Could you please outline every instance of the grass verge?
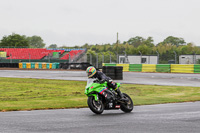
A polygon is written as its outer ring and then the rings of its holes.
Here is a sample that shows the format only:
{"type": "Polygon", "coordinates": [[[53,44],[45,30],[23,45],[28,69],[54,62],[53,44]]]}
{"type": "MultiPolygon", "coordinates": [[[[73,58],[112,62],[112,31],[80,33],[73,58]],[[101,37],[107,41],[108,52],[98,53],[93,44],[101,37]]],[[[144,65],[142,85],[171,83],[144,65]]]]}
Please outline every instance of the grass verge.
{"type": "MultiPolygon", "coordinates": [[[[32,79],[10,78],[0,78],[0,111],[10,111],[25,110],[48,109],[71,108],[76,108],[87,107],[87,97],[84,93],[86,82],[84,81],[73,81],[59,80],[37,79],[32,79]]],[[[200,101],[200,87],[193,87],[171,86],[166,86],[144,85],[126,84],[122,84],[121,91],[130,95],[135,105],[159,104],[164,103],[184,102],[193,101],[200,101]]]]}

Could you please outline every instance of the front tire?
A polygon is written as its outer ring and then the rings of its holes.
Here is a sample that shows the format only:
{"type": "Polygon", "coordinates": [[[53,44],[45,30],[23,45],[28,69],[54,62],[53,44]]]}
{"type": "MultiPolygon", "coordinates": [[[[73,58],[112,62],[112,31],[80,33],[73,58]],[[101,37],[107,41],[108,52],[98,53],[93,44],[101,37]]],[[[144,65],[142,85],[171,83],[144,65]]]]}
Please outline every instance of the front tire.
{"type": "Polygon", "coordinates": [[[120,107],[122,111],[126,112],[127,113],[131,112],[133,109],[134,105],[132,99],[125,93],[123,93],[124,98],[128,99],[128,102],[121,104],[121,107],[120,107]]]}
{"type": "Polygon", "coordinates": [[[101,100],[95,101],[95,98],[93,96],[89,96],[91,97],[88,97],[88,101],[87,102],[89,107],[91,111],[97,114],[101,114],[104,110],[104,106],[101,100]]]}

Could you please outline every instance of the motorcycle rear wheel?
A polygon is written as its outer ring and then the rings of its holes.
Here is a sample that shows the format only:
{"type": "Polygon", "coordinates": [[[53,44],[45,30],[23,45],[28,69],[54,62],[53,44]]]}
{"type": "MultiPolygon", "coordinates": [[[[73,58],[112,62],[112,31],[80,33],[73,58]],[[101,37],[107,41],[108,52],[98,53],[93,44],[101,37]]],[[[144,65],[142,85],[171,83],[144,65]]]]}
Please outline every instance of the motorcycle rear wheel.
{"type": "Polygon", "coordinates": [[[89,107],[91,111],[97,114],[101,114],[104,110],[104,105],[101,100],[95,101],[95,98],[92,96],[88,97],[88,98],[87,102],[89,107]]]}
{"type": "Polygon", "coordinates": [[[131,112],[133,109],[134,105],[132,99],[125,93],[123,93],[123,95],[126,99],[130,100],[128,102],[121,104],[120,109],[121,107],[121,110],[127,113],[131,112]]]}

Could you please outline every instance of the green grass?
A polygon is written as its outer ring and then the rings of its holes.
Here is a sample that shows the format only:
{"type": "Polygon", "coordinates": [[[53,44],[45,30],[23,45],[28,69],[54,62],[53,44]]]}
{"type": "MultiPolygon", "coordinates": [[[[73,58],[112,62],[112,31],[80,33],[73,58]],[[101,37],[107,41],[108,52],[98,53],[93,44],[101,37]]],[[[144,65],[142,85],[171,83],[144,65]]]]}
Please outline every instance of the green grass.
{"type": "MultiPolygon", "coordinates": [[[[26,110],[45,109],[71,108],[87,107],[87,97],[84,93],[86,82],[82,81],[74,81],[58,80],[36,79],[7,78],[0,78],[0,111],[26,110]]],[[[191,101],[200,101],[200,87],[189,87],[167,86],[144,85],[126,84],[122,84],[121,91],[126,93],[130,95],[133,100],[135,105],[157,104],[164,103],[184,102],[191,101]]]]}

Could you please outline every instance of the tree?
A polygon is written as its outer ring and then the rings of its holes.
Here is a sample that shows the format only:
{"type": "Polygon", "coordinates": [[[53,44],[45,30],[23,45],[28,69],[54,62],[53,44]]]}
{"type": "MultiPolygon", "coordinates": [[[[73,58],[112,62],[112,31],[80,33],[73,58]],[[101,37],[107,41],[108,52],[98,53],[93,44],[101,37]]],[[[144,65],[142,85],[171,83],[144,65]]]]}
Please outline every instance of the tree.
{"type": "Polygon", "coordinates": [[[57,45],[56,44],[52,44],[47,48],[57,48],[57,45]]]}
{"type": "Polygon", "coordinates": [[[44,42],[43,44],[43,39],[39,36],[34,36],[30,37],[27,37],[27,39],[29,43],[30,47],[35,48],[44,48],[46,44],[44,42]]]}
{"type": "Polygon", "coordinates": [[[180,53],[183,54],[190,54],[197,53],[198,52],[198,48],[193,45],[192,43],[188,43],[188,44],[181,47],[180,49],[180,53]]]}
{"type": "Polygon", "coordinates": [[[24,36],[22,36],[18,34],[12,33],[12,34],[8,36],[4,36],[0,42],[0,46],[3,47],[29,47],[29,44],[26,38],[26,36],[22,35],[24,36]]]}
{"type": "Polygon", "coordinates": [[[150,49],[147,45],[143,44],[144,45],[140,45],[137,49],[138,54],[139,52],[140,51],[143,55],[147,55],[149,53],[150,49]]]}
{"type": "Polygon", "coordinates": [[[89,49],[90,47],[88,43],[86,43],[81,47],[84,48],[89,49]]]}
{"type": "Polygon", "coordinates": [[[165,39],[164,40],[162,43],[164,44],[168,44],[177,45],[175,46],[183,45],[185,42],[183,38],[173,37],[174,36],[170,36],[165,39]]]}
{"type": "Polygon", "coordinates": [[[137,36],[132,38],[131,38],[127,41],[129,44],[134,46],[135,47],[139,47],[137,46],[142,45],[142,42],[146,40],[145,39],[139,36],[137,36]]]}
{"type": "Polygon", "coordinates": [[[149,37],[143,41],[142,44],[144,44],[149,47],[154,47],[154,42],[153,44],[154,41],[152,37],[149,37]]]}
{"type": "Polygon", "coordinates": [[[154,41],[152,37],[149,37],[146,39],[142,37],[138,36],[131,38],[126,42],[124,42],[124,44],[128,43],[128,44],[132,45],[137,48],[137,47],[141,45],[145,45],[149,47],[154,47],[154,42],[153,44],[154,41]]]}

